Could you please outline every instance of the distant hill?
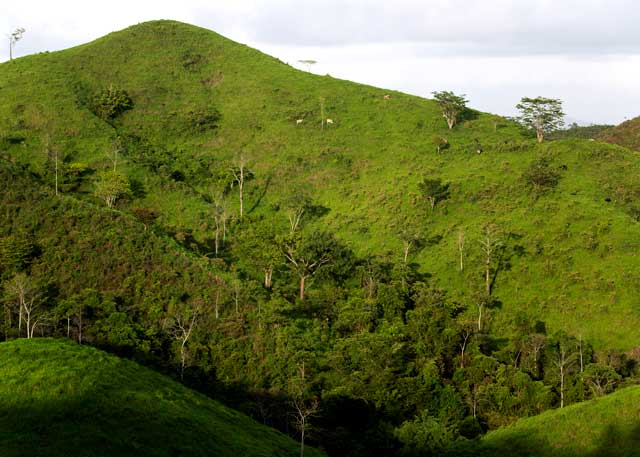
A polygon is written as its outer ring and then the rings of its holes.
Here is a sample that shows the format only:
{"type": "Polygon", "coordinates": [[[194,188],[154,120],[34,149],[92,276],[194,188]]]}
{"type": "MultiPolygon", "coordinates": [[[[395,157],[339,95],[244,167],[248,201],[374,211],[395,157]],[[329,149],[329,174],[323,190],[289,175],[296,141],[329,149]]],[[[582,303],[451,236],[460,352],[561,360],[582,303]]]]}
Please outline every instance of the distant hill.
{"type": "MultiPolygon", "coordinates": [[[[177,383],[148,369],[89,347],[52,339],[22,340],[0,343],[0,455],[5,456],[209,456],[299,456],[299,446],[295,441],[177,383]]],[[[324,454],[307,447],[305,455],[319,456],[324,454]]]]}
{"type": "Polygon", "coordinates": [[[599,134],[598,139],[610,143],[626,147],[640,152],[640,117],[638,117],[633,119],[626,121],[619,125],[606,130],[599,134]]]}
{"type": "Polygon", "coordinates": [[[640,386],[626,388],[601,398],[561,409],[547,412],[535,417],[522,419],[513,425],[487,434],[481,441],[481,446],[473,448],[474,455],[483,456],[589,457],[633,457],[639,455],[640,449],[640,386]]]}

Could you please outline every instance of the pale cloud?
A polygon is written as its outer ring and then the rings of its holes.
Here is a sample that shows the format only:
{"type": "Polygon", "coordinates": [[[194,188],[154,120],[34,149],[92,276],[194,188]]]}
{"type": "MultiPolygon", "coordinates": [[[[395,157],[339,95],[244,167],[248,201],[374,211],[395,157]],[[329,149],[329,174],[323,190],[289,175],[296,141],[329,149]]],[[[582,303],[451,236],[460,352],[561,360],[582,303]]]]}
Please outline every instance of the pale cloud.
{"type": "MultiPolygon", "coordinates": [[[[640,51],[634,47],[640,42],[640,7],[635,0],[421,0],[317,0],[184,0],[180,1],[118,0],[103,2],[68,0],[26,0],[15,2],[0,0],[0,31],[8,33],[20,25],[28,30],[17,47],[16,55],[60,49],[80,44],[137,23],[155,19],[173,19],[206,27],[294,64],[300,59],[312,58],[318,61],[314,72],[425,96],[434,90],[447,89],[467,93],[474,108],[509,115],[520,97],[540,95],[563,98],[567,113],[574,118],[594,122],[617,122],[639,114],[640,92],[636,80],[640,70],[640,51]]],[[[8,59],[8,47],[0,46],[0,61],[8,59]]]]}

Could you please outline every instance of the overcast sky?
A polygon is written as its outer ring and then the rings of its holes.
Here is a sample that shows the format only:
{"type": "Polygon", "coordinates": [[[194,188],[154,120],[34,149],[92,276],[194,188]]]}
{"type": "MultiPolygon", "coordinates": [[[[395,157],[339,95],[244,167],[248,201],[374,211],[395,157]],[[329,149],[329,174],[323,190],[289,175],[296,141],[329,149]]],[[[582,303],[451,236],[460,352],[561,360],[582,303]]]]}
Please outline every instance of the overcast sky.
{"type": "MultiPolygon", "coordinates": [[[[6,35],[19,26],[28,30],[16,47],[16,56],[48,50],[52,51],[80,44],[136,23],[156,19],[175,19],[211,29],[297,66],[300,59],[314,59],[318,62],[311,71],[423,96],[444,89],[466,94],[473,108],[505,115],[514,115],[514,106],[522,96],[543,96],[563,99],[568,119],[586,123],[615,123],[640,115],[640,0],[371,0],[181,0],[177,1],[123,0],[95,1],[57,0],[0,0],[0,28],[6,35]]],[[[0,50],[0,61],[8,60],[8,43],[0,50]]]]}

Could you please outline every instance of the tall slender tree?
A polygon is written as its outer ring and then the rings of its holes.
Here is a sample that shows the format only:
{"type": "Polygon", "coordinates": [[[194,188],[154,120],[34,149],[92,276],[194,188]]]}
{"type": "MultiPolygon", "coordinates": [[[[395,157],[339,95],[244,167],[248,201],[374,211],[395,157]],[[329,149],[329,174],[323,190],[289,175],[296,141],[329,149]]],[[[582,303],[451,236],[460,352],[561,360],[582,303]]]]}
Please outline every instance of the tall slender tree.
{"type": "Polygon", "coordinates": [[[26,30],[21,27],[17,27],[12,33],[8,35],[9,41],[10,61],[14,60],[13,59],[13,53],[16,43],[21,40],[26,30]]]}

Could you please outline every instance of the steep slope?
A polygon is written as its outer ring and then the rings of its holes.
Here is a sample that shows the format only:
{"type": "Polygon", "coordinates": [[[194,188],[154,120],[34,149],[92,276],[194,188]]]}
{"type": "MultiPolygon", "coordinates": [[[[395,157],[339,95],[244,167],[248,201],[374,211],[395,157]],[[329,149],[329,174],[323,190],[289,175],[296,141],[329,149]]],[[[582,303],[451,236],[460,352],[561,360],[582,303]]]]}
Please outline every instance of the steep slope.
{"type": "MultiPolygon", "coordinates": [[[[0,453],[4,456],[200,456],[294,456],[299,454],[299,445],[289,438],[141,366],[88,347],[50,339],[8,341],[0,345],[0,372],[3,380],[0,386],[0,453]]],[[[318,456],[323,454],[308,447],[304,455],[318,456]]]]}
{"type": "Polygon", "coordinates": [[[596,137],[602,141],[626,147],[640,152],[640,117],[638,117],[633,119],[626,121],[619,125],[606,130],[596,137]]]}
{"type": "Polygon", "coordinates": [[[580,404],[567,407],[561,410],[550,411],[533,418],[522,419],[512,426],[490,433],[481,440],[482,447],[473,449],[479,456],[532,455],[540,457],[618,456],[637,456],[640,445],[640,387],[635,386],[623,389],[613,394],[580,404]]]}
{"type": "MultiPolygon", "coordinates": [[[[636,154],[622,148],[591,141],[565,140],[538,146],[514,125],[496,116],[474,112],[450,132],[433,101],[294,70],[290,66],[203,29],[168,20],[141,24],[67,51],[26,57],[0,66],[0,124],[9,156],[43,171],[52,169],[43,150],[47,136],[67,162],[82,162],[97,171],[111,166],[108,156],[118,135],[125,144],[119,165],[142,189],[130,204],[160,211],[159,225],[174,233],[191,233],[202,246],[201,254],[211,252],[211,199],[212,189],[228,186],[227,170],[241,154],[256,178],[247,183],[246,208],[250,217],[264,217],[286,232],[285,201],[296,191],[305,191],[315,204],[325,208],[324,217],[306,221],[307,227],[332,230],[359,254],[381,255],[401,262],[404,234],[418,235],[424,246],[409,256],[431,280],[473,310],[483,285],[482,226],[496,223],[506,254],[493,265],[493,293],[500,303],[487,313],[492,327],[506,329],[518,315],[545,322],[549,331],[562,330],[585,337],[599,346],[629,349],[637,345],[636,330],[640,322],[640,312],[634,303],[640,287],[635,268],[639,241],[635,197],[640,191],[640,162],[636,154]],[[135,107],[107,123],[90,112],[88,99],[111,85],[128,91],[135,107]],[[561,176],[558,187],[542,194],[534,194],[524,176],[530,164],[541,156],[547,157],[561,176]],[[449,197],[430,211],[417,186],[425,176],[450,183],[449,197]],[[464,272],[458,271],[458,238],[465,233],[464,272]],[[433,135],[445,136],[451,147],[436,154],[433,135]],[[335,122],[321,128],[321,113],[335,122]]],[[[227,195],[226,205],[237,215],[236,188],[227,195]]],[[[91,200],[89,178],[79,188],[91,200]]]]}

